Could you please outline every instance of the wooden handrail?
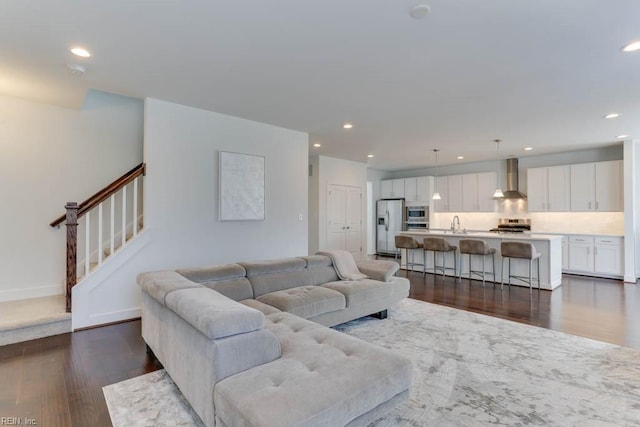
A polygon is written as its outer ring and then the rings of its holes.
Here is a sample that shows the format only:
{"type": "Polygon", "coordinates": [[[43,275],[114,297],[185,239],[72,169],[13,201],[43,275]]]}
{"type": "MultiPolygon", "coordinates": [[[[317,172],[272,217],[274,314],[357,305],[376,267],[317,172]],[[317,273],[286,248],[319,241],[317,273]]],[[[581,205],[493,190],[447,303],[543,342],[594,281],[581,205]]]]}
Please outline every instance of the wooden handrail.
{"type": "MultiPolygon", "coordinates": [[[[141,163],[134,168],[123,175],[78,205],[77,219],[81,217],[86,213],[118,191],[137,177],[145,174],[146,163],[141,163]]],[[[49,225],[52,227],[57,227],[64,222],[67,217],[66,213],[52,221],[49,225]]]]}

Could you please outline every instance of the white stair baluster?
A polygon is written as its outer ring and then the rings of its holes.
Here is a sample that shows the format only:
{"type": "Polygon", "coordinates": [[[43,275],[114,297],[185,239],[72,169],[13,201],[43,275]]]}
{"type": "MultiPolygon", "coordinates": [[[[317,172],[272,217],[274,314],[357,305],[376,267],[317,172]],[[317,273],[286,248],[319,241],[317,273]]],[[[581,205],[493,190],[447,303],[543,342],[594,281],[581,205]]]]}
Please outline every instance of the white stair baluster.
{"type": "Polygon", "coordinates": [[[97,246],[98,256],[98,265],[102,264],[103,258],[103,203],[98,204],[98,242],[97,246]]]}
{"type": "Polygon", "coordinates": [[[109,255],[112,255],[114,252],[115,229],[115,194],[112,194],[110,198],[110,251],[109,255]]]}
{"type": "Polygon", "coordinates": [[[90,266],[90,212],[87,212],[85,216],[85,272],[85,276],[89,274],[90,266]]]}
{"type": "Polygon", "coordinates": [[[138,214],[138,178],[136,177],[133,182],[133,217],[132,221],[133,233],[133,237],[137,236],[138,228],[138,222],[137,218],[138,214]]]}
{"type": "Polygon", "coordinates": [[[122,231],[121,229],[122,237],[122,246],[124,246],[126,242],[126,236],[127,232],[126,227],[126,218],[127,220],[126,211],[126,203],[127,189],[126,184],[122,189],[122,231]]]}

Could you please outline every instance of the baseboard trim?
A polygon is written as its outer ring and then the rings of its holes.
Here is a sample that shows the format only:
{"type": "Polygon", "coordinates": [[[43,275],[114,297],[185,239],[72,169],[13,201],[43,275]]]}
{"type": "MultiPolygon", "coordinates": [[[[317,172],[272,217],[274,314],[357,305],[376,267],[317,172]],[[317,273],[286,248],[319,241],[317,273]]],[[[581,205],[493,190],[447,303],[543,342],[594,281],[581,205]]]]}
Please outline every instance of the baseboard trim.
{"type": "Polygon", "coordinates": [[[78,325],[73,325],[73,330],[76,331],[89,328],[93,326],[103,326],[108,324],[115,323],[141,318],[142,314],[141,308],[134,308],[130,309],[111,312],[95,314],[89,316],[88,322],[78,325]]]}
{"type": "Polygon", "coordinates": [[[62,284],[58,285],[54,285],[35,287],[16,289],[0,291],[0,302],[6,302],[13,301],[36,298],[60,295],[64,294],[64,289],[62,284]]]}

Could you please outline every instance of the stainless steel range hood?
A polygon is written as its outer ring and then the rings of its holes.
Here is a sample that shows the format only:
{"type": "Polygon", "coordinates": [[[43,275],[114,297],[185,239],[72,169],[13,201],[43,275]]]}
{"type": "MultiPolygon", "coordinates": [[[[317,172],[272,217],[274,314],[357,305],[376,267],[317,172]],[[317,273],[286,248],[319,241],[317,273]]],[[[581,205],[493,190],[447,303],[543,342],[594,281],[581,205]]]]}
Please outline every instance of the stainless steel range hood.
{"type": "Polygon", "coordinates": [[[507,166],[507,174],[506,191],[503,192],[505,199],[525,199],[528,197],[526,195],[518,190],[518,158],[510,158],[506,160],[507,166]]]}

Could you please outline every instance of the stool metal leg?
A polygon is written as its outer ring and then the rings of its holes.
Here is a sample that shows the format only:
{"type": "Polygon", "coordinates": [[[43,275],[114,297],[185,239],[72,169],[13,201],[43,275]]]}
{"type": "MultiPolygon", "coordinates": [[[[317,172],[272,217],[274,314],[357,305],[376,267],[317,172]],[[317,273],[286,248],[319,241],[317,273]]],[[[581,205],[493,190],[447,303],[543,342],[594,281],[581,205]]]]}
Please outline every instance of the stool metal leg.
{"type": "Polygon", "coordinates": [[[485,285],[485,260],[486,256],[484,254],[482,257],[482,282],[483,288],[485,285]]]}
{"type": "Polygon", "coordinates": [[[538,281],[538,288],[540,291],[540,258],[537,258],[536,261],[537,265],[538,281]]]}
{"type": "Polygon", "coordinates": [[[502,257],[501,262],[501,290],[503,289],[504,279],[504,263],[505,257],[502,257]]]}
{"type": "Polygon", "coordinates": [[[532,265],[533,261],[531,260],[529,260],[529,276],[530,294],[532,291],[532,265]]]}

